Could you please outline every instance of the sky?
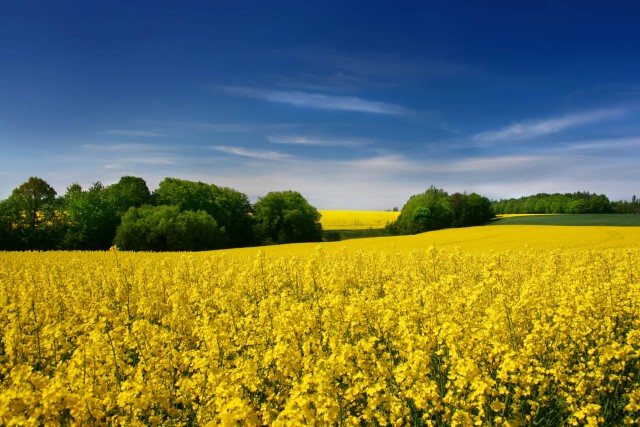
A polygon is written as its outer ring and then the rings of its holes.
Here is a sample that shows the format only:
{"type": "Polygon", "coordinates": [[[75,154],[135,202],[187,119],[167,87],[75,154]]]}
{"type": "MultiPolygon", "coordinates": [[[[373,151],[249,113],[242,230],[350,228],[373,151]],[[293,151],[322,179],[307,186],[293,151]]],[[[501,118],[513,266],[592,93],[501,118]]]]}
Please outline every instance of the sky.
{"type": "Polygon", "coordinates": [[[270,191],[297,190],[317,209],[384,210],[402,206],[410,196],[433,186],[449,192],[476,192],[493,200],[541,193],[588,191],[606,195],[612,200],[629,200],[640,191],[640,3],[634,1],[345,1],[162,1],[0,0],[0,200],[33,175],[44,179],[62,196],[71,184],[115,183],[123,176],[142,176],[153,191],[166,176],[227,186],[247,194],[253,202],[270,191]]]}

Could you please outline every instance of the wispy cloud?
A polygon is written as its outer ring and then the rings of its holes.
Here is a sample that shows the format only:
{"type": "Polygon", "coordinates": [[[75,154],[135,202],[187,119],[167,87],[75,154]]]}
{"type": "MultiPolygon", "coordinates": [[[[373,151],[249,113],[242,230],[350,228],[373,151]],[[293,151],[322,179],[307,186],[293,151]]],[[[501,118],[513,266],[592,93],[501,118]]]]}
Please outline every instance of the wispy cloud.
{"type": "Polygon", "coordinates": [[[382,171],[389,172],[393,171],[399,173],[418,172],[424,169],[424,166],[402,155],[396,154],[382,154],[371,157],[354,160],[343,161],[343,164],[349,168],[353,168],[357,170],[368,170],[378,173],[382,171]]]}
{"type": "MultiPolygon", "coordinates": [[[[488,153],[480,157],[468,152],[462,158],[457,155],[435,157],[428,154],[409,152],[379,152],[372,155],[370,150],[357,151],[361,157],[349,160],[342,158],[312,158],[288,155],[285,151],[226,145],[200,147],[204,152],[186,153],[183,146],[175,147],[175,151],[148,151],[155,145],[129,144],[110,145],[108,150],[76,149],[68,153],[57,153],[46,161],[57,167],[44,177],[63,195],[66,185],[77,181],[85,187],[98,180],[106,184],[117,182],[122,175],[142,176],[153,190],[164,177],[170,176],[213,183],[237,189],[255,200],[271,191],[292,189],[300,192],[316,207],[326,209],[386,209],[402,206],[411,195],[424,191],[431,185],[453,192],[474,191],[491,198],[517,197],[542,192],[569,192],[584,190],[606,194],[613,201],[637,194],[638,137],[576,141],[570,145],[540,152],[488,153]]],[[[37,174],[45,164],[35,163],[26,170],[9,163],[3,168],[18,176],[37,174]]],[[[21,182],[7,180],[1,182],[7,195],[21,182]]],[[[31,152],[24,151],[24,157],[32,156],[31,152]]]]}
{"type": "Polygon", "coordinates": [[[640,136],[635,138],[635,137],[607,139],[600,139],[588,141],[583,141],[569,145],[563,149],[566,151],[575,151],[573,150],[590,151],[599,150],[612,151],[621,150],[625,151],[632,150],[640,150],[640,136]]]}
{"type": "Polygon", "coordinates": [[[277,86],[285,90],[301,90],[318,92],[343,93],[346,91],[355,91],[365,87],[389,88],[389,83],[379,83],[370,81],[366,78],[349,73],[339,71],[331,70],[324,73],[314,68],[314,72],[298,72],[291,74],[276,76],[277,86]]]}
{"type": "Polygon", "coordinates": [[[516,123],[504,128],[496,130],[479,133],[473,137],[476,141],[491,142],[495,141],[528,139],[551,134],[558,133],[571,128],[585,125],[594,124],[609,119],[619,117],[626,112],[622,109],[608,109],[606,110],[599,110],[583,113],[550,118],[538,121],[516,123]]]}
{"type": "Polygon", "coordinates": [[[340,78],[342,74],[349,78],[357,78],[359,86],[367,83],[367,79],[373,78],[378,82],[386,81],[389,86],[389,80],[395,81],[418,77],[423,78],[449,78],[453,76],[473,74],[479,72],[479,67],[471,64],[432,59],[428,60],[423,59],[403,57],[396,54],[376,52],[365,52],[355,53],[317,46],[306,46],[305,48],[283,49],[269,51],[270,56],[277,55],[290,62],[294,61],[299,66],[312,73],[324,70],[333,70],[340,78]]]}
{"type": "Polygon", "coordinates": [[[265,160],[287,160],[292,158],[292,156],[288,154],[274,151],[254,150],[241,147],[227,146],[213,146],[212,149],[223,153],[244,157],[265,160]]]}
{"type": "Polygon", "coordinates": [[[160,133],[155,131],[139,130],[131,130],[115,129],[105,131],[107,135],[117,136],[132,137],[136,137],[151,138],[164,136],[160,133]]]}
{"type": "Polygon", "coordinates": [[[301,135],[274,135],[272,136],[267,136],[267,138],[270,142],[278,144],[303,145],[312,146],[327,146],[350,147],[361,146],[369,144],[369,141],[358,139],[335,139],[301,135]]]}
{"type": "Polygon", "coordinates": [[[328,110],[338,110],[390,115],[398,115],[405,114],[409,111],[401,106],[394,104],[383,102],[367,100],[362,98],[351,96],[337,96],[306,92],[295,90],[288,91],[263,89],[240,86],[229,86],[222,89],[230,95],[260,99],[272,102],[283,103],[300,107],[312,108],[328,110]]]}
{"type": "Polygon", "coordinates": [[[174,121],[176,122],[168,122],[167,125],[172,125],[182,130],[202,132],[231,133],[265,132],[274,131],[280,131],[283,129],[290,129],[299,126],[297,123],[280,123],[240,122],[236,123],[196,122],[174,121]]]}
{"type": "Polygon", "coordinates": [[[94,143],[90,144],[83,144],[80,148],[88,150],[106,152],[121,152],[125,153],[138,152],[153,152],[166,149],[166,146],[154,144],[134,143],[113,143],[97,144],[94,143]]]}
{"type": "Polygon", "coordinates": [[[446,165],[441,168],[442,172],[468,173],[483,172],[506,171],[513,172],[527,168],[548,160],[546,156],[526,155],[499,156],[467,159],[451,160],[446,165]]]}
{"type": "Polygon", "coordinates": [[[154,157],[140,158],[136,157],[126,158],[117,159],[117,161],[105,164],[105,169],[129,169],[133,167],[150,166],[169,166],[177,164],[174,159],[169,157],[163,156],[156,156],[154,157]]]}

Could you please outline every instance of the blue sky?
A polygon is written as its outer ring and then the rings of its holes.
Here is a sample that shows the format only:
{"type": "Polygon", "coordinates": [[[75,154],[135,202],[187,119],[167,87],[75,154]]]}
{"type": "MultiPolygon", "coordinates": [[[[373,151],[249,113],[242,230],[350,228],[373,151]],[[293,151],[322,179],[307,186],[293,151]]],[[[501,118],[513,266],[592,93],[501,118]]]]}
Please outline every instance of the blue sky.
{"type": "Polygon", "coordinates": [[[190,179],[236,188],[254,200],[270,191],[298,190],[318,209],[391,209],[432,185],[451,192],[474,191],[494,199],[548,192],[587,191],[606,194],[615,201],[640,194],[640,4],[633,1],[592,2],[586,1],[485,2],[281,1],[33,1],[1,0],[0,15],[0,199],[31,176],[41,176],[62,195],[70,184],[113,183],[126,174],[143,177],[153,191],[165,176],[190,179]]]}

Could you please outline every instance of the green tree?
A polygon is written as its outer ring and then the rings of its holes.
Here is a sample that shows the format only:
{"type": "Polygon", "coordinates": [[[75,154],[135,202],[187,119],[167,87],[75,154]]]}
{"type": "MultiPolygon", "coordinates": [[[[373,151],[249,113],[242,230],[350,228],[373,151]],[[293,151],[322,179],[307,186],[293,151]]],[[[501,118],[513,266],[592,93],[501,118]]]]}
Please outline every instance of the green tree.
{"type": "Polygon", "coordinates": [[[411,234],[452,227],[464,227],[484,224],[489,221],[495,216],[494,209],[501,211],[508,208],[508,201],[492,202],[487,198],[474,193],[469,194],[455,193],[449,196],[445,191],[432,186],[423,193],[411,196],[404,206],[397,220],[385,228],[390,234],[411,234]]]}
{"type": "Polygon", "coordinates": [[[169,206],[165,205],[157,206],[144,205],[138,208],[132,207],[122,217],[121,223],[117,229],[114,244],[123,249],[145,251],[190,251],[215,249],[223,247],[225,242],[224,230],[220,229],[214,219],[204,211],[187,211],[181,212],[179,206],[169,206]]]}
{"type": "Polygon", "coordinates": [[[16,243],[14,237],[14,232],[17,222],[15,211],[9,200],[0,201],[0,250],[11,250],[16,249],[16,243]]]}
{"type": "Polygon", "coordinates": [[[468,194],[454,193],[450,198],[451,205],[454,213],[453,227],[464,227],[481,225],[489,221],[495,216],[493,210],[491,201],[487,198],[474,193],[468,194]]]}
{"type": "Polygon", "coordinates": [[[254,206],[255,233],[260,242],[264,244],[275,244],[301,242],[322,242],[322,227],[320,223],[320,214],[300,193],[293,191],[283,191],[281,192],[271,192],[259,199],[254,206]]]}
{"type": "Polygon", "coordinates": [[[608,213],[612,212],[611,204],[608,198],[604,194],[600,195],[593,194],[588,200],[587,204],[587,208],[589,213],[608,213]]]}
{"type": "Polygon", "coordinates": [[[230,188],[212,186],[215,208],[212,215],[220,226],[224,228],[229,241],[229,246],[234,247],[243,247],[255,245],[256,242],[253,231],[253,207],[247,195],[230,188]]]}
{"type": "Polygon", "coordinates": [[[249,246],[254,244],[252,212],[251,203],[246,195],[230,188],[220,187],[210,184],[172,178],[165,178],[160,184],[155,193],[155,197],[157,205],[170,205],[177,206],[183,211],[194,211],[203,210],[213,217],[219,226],[224,228],[227,234],[229,246],[234,247],[249,246]]]}
{"type": "Polygon", "coordinates": [[[429,208],[422,206],[417,207],[413,213],[412,221],[418,229],[428,229],[430,226],[433,220],[431,212],[429,208]]]}
{"type": "Polygon", "coordinates": [[[212,215],[214,208],[214,199],[211,185],[201,182],[197,182],[168,177],[163,180],[154,194],[156,203],[158,205],[178,206],[181,211],[194,211],[203,210],[212,215]]]}
{"type": "Polygon", "coordinates": [[[131,207],[139,207],[146,204],[151,204],[151,194],[144,179],[137,177],[129,176],[125,176],[120,178],[119,182],[111,185],[106,188],[106,193],[114,210],[120,215],[124,214],[131,207]]]}
{"type": "Polygon", "coordinates": [[[107,190],[100,182],[95,182],[87,191],[83,191],[80,185],[76,183],[69,186],[64,197],[64,208],[68,225],[61,246],[66,249],[83,250],[98,250],[107,249],[112,245],[116,229],[120,221],[120,216],[107,190]]]}
{"type": "Polygon", "coordinates": [[[56,192],[45,180],[35,177],[31,177],[24,183],[14,189],[8,199],[2,203],[2,220],[4,232],[2,246],[8,249],[31,250],[42,250],[55,249],[60,235],[63,231],[61,221],[61,214],[57,208],[59,204],[56,198],[56,192]]]}
{"type": "Polygon", "coordinates": [[[568,213],[577,214],[584,213],[586,205],[586,203],[584,199],[578,199],[570,202],[568,206],[568,213]]]}
{"type": "Polygon", "coordinates": [[[431,187],[423,193],[413,196],[405,203],[395,224],[391,229],[395,227],[400,234],[413,234],[433,230],[451,227],[454,219],[454,214],[448,194],[443,190],[431,187]]]}
{"type": "Polygon", "coordinates": [[[22,184],[14,190],[9,198],[10,202],[19,218],[18,222],[28,227],[33,230],[44,221],[50,220],[54,214],[56,192],[47,182],[40,178],[36,177],[32,177],[22,184]]]}

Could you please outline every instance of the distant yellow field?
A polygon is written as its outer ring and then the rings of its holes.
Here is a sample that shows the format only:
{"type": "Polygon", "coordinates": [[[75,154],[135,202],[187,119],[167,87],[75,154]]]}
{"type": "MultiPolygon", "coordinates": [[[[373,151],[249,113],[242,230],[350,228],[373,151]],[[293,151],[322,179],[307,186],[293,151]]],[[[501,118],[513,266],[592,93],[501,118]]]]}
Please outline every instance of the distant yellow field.
{"type": "Polygon", "coordinates": [[[375,211],[363,211],[341,210],[319,210],[322,216],[321,221],[324,230],[349,230],[372,229],[379,229],[384,228],[387,224],[396,220],[401,212],[375,211]]]}

